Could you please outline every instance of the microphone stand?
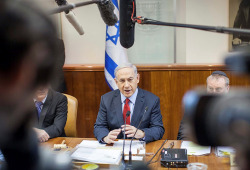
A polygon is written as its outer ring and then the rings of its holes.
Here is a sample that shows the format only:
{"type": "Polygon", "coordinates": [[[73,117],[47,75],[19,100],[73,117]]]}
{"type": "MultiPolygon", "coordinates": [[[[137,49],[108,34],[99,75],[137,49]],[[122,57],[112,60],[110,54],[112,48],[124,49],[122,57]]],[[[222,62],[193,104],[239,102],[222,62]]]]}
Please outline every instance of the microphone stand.
{"type": "Polygon", "coordinates": [[[50,15],[63,12],[64,11],[68,11],[75,8],[88,5],[100,3],[103,1],[101,0],[94,0],[90,1],[83,2],[72,4],[62,5],[57,8],[50,11],[47,13],[50,15]]]}
{"type": "Polygon", "coordinates": [[[145,114],[148,109],[148,105],[147,107],[146,105],[145,110],[141,119],[135,133],[132,138],[130,143],[129,158],[128,167],[127,165],[126,169],[132,169],[132,155],[131,148],[133,139],[134,139],[137,132],[140,127],[141,124],[145,114]]]}
{"type": "Polygon", "coordinates": [[[127,117],[132,113],[129,111],[127,111],[125,119],[125,123],[123,135],[123,140],[124,138],[123,142],[123,146],[122,157],[122,161],[125,166],[125,158],[124,154],[125,142],[125,137],[126,125],[126,121],[127,117]]]}
{"type": "Polygon", "coordinates": [[[179,23],[163,22],[151,19],[141,17],[137,17],[133,19],[133,21],[139,23],[137,24],[146,25],[155,25],[166,26],[177,27],[188,28],[200,30],[214,32],[230,34],[243,34],[250,35],[250,29],[244,29],[232,28],[217,26],[209,26],[199,25],[187,24],[179,23]]]}

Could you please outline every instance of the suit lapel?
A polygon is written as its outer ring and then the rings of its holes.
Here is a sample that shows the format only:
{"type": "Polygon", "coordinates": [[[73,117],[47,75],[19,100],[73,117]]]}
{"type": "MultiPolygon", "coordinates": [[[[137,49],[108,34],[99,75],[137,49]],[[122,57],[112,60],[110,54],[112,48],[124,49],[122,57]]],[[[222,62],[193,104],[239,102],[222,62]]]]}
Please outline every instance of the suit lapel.
{"type": "Polygon", "coordinates": [[[113,109],[115,113],[115,114],[117,117],[119,125],[120,126],[124,124],[123,116],[122,112],[122,108],[121,97],[120,92],[121,91],[117,90],[114,96],[113,103],[114,109],[113,109]]]}
{"type": "Polygon", "coordinates": [[[137,127],[143,114],[144,110],[145,97],[143,92],[139,87],[138,89],[138,93],[136,98],[135,105],[131,121],[131,125],[137,127]]]}
{"type": "Polygon", "coordinates": [[[45,102],[42,109],[38,123],[39,128],[42,128],[43,123],[48,110],[52,102],[53,95],[51,90],[49,90],[46,101],[45,102]]]}

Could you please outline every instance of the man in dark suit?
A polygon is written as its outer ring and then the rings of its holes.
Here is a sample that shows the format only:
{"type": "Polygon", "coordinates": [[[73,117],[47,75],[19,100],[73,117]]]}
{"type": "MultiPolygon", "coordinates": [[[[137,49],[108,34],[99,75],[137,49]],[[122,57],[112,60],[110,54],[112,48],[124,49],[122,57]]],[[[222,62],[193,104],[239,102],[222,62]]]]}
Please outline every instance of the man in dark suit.
{"type": "Polygon", "coordinates": [[[34,100],[36,108],[36,113],[38,120],[37,126],[34,129],[37,135],[40,142],[44,142],[48,140],[49,138],[62,137],[66,137],[64,129],[66,123],[68,110],[67,105],[67,99],[64,95],[46,87],[41,87],[36,91],[34,100]]]}
{"type": "MultiPolygon", "coordinates": [[[[214,94],[225,94],[229,92],[230,85],[229,84],[229,79],[225,72],[219,71],[214,71],[211,75],[207,77],[207,93],[214,94]]],[[[178,134],[177,136],[177,140],[189,140],[189,133],[188,135],[189,127],[185,124],[185,120],[184,117],[181,121],[179,128],[178,134]]]]}
{"type": "Polygon", "coordinates": [[[147,91],[141,89],[137,87],[139,82],[139,75],[135,66],[129,63],[125,63],[124,65],[118,66],[115,70],[115,79],[118,89],[111,92],[105,94],[101,97],[101,101],[99,111],[94,128],[94,134],[98,141],[110,144],[110,143],[114,143],[115,139],[123,137],[124,125],[127,111],[131,112],[130,116],[126,119],[126,128],[125,135],[129,138],[133,137],[140,121],[145,111],[145,113],[141,125],[135,136],[136,139],[145,140],[147,143],[153,141],[161,139],[165,131],[163,125],[162,121],[162,117],[160,109],[160,101],[158,97],[151,93],[147,91]]]}

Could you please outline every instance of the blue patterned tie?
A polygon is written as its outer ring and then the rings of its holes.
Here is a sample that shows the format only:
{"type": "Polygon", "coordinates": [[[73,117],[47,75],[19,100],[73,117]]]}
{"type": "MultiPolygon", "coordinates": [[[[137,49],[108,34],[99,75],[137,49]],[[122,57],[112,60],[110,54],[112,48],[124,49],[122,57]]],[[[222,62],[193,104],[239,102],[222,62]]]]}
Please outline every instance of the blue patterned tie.
{"type": "Polygon", "coordinates": [[[43,102],[36,101],[35,103],[37,110],[38,116],[38,120],[40,118],[41,110],[42,110],[41,106],[43,105],[43,102]]]}

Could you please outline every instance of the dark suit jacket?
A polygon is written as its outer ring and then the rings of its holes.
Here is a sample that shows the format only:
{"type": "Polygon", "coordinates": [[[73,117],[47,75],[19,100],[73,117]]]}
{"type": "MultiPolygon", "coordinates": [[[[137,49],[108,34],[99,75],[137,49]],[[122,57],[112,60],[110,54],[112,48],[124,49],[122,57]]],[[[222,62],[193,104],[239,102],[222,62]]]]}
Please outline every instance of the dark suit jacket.
{"type": "Polygon", "coordinates": [[[37,128],[45,130],[51,138],[60,137],[66,137],[64,129],[66,123],[68,110],[67,103],[67,97],[62,94],[50,89],[48,93],[47,97],[42,109],[39,120],[37,126],[37,128]]]}
{"type": "Polygon", "coordinates": [[[186,137],[183,131],[184,131],[183,122],[183,120],[181,120],[178,133],[177,138],[177,140],[185,140],[186,138],[186,137]]]}
{"type": "MultiPolygon", "coordinates": [[[[143,130],[145,133],[145,140],[147,143],[153,141],[161,139],[165,131],[163,126],[162,117],[160,109],[160,101],[158,97],[151,93],[142,89],[138,88],[138,92],[133,113],[131,120],[131,126],[137,127],[140,121],[145,110],[145,107],[148,106],[148,109],[144,116],[143,120],[139,129],[143,130]]],[[[106,136],[108,135],[109,131],[120,128],[124,123],[122,111],[121,95],[119,90],[115,90],[105,94],[101,97],[101,101],[99,110],[95,125],[94,126],[94,134],[96,138],[100,141],[106,136]]],[[[118,134],[118,139],[123,137],[122,133],[118,134]]]]}
{"type": "Polygon", "coordinates": [[[191,128],[188,122],[190,122],[186,119],[185,114],[182,120],[181,120],[178,133],[177,138],[177,140],[193,140],[191,139],[193,135],[192,136],[191,131],[190,127],[191,128]]]}

